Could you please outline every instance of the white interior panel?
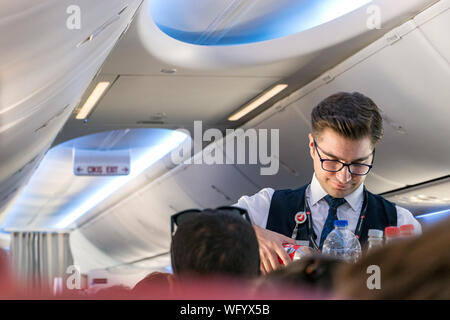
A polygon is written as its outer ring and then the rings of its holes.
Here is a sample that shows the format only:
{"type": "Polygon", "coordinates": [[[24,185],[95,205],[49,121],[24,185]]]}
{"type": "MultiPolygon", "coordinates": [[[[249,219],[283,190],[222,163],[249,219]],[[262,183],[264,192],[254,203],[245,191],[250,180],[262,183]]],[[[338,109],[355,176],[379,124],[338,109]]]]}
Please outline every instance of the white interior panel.
{"type": "Polygon", "coordinates": [[[107,254],[122,262],[131,262],[150,255],[150,253],[160,253],[167,252],[170,241],[170,216],[174,211],[159,196],[157,188],[150,187],[127,198],[105,212],[102,213],[100,217],[88,223],[81,228],[81,233],[100,249],[105,250],[107,254]],[[97,237],[100,233],[103,237],[97,237]]]}
{"type": "Polygon", "coordinates": [[[433,47],[446,59],[449,64],[450,60],[450,41],[448,40],[448,36],[443,36],[441,32],[450,30],[450,1],[441,1],[447,4],[447,9],[432,19],[421,25],[420,25],[419,29],[423,32],[424,36],[428,39],[433,47]]]}
{"type": "Polygon", "coordinates": [[[92,242],[87,239],[80,230],[76,230],[70,233],[70,245],[75,265],[79,268],[80,272],[84,274],[88,273],[90,269],[105,268],[114,265],[118,264],[118,262],[106,254],[96,246],[93,245],[92,242]]]}
{"type": "MultiPolygon", "coordinates": [[[[146,193],[153,198],[156,197],[164,203],[168,204],[171,209],[176,212],[190,208],[197,208],[201,207],[201,204],[196,202],[188,193],[188,191],[183,186],[178,183],[177,174],[171,175],[153,184],[146,193]]],[[[180,171],[187,169],[187,166],[183,166],[180,171]]]]}
{"type": "MultiPolygon", "coordinates": [[[[160,217],[167,213],[167,207],[163,205],[157,199],[145,198],[138,196],[135,200],[124,205],[119,206],[114,209],[113,215],[116,221],[116,225],[121,229],[119,232],[124,235],[128,234],[127,241],[121,245],[129,246],[132,243],[130,250],[126,253],[131,257],[126,260],[136,260],[136,257],[144,257],[149,251],[153,252],[164,251],[167,249],[166,245],[169,239],[169,223],[160,217]]],[[[117,250],[122,251],[119,247],[117,250]]]]}
{"type": "Polygon", "coordinates": [[[194,201],[199,204],[201,208],[212,208],[225,205],[230,205],[236,202],[242,194],[254,193],[258,188],[234,166],[231,164],[204,164],[194,164],[190,165],[184,170],[180,170],[175,176],[176,183],[181,189],[185,190],[186,194],[194,201]]]}
{"type": "Polygon", "coordinates": [[[142,202],[135,199],[134,201],[120,205],[109,211],[99,219],[82,227],[80,230],[86,238],[90,241],[97,247],[108,255],[121,262],[131,262],[149,255],[150,252],[167,252],[170,236],[169,228],[165,228],[164,233],[156,228],[162,224],[158,221],[153,224],[154,220],[158,220],[156,216],[152,214],[152,221],[144,224],[138,218],[139,213],[146,212],[167,212],[168,210],[161,204],[156,201],[146,201],[143,207],[142,202]]]}
{"type": "MultiPolygon", "coordinates": [[[[279,130],[279,150],[280,160],[278,173],[274,175],[262,175],[260,169],[260,165],[237,165],[240,170],[256,184],[261,187],[270,187],[280,189],[300,187],[311,179],[313,170],[312,161],[309,155],[308,136],[310,129],[309,119],[307,119],[300,109],[296,107],[294,102],[294,105],[275,113],[269,118],[255,126],[256,129],[267,129],[270,136],[270,130],[274,129],[279,130]]],[[[245,126],[246,130],[251,127],[245,126]]]]}

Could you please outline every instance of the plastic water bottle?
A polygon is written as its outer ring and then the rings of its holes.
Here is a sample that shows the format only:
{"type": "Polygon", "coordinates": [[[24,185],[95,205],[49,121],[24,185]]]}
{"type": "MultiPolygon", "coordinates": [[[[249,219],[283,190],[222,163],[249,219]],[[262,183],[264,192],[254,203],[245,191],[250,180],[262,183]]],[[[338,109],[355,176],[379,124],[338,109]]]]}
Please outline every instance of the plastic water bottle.
{"type": "Polygon", "coordinates": [[[383,245],[384,240],[383,237],[383,230],[371,229],[368,232],[368,242],[367,251],[369,252],[376,248],[382,247],[383,245]]]}
{"type": "Polygon", "coordinates": [[[354,233],[347,228],[348,224],[348,220],[336,220],[334,223],[335,229],[329,233],[323,244],[322,253],[345,260],[349,262],[356,262],[360,258],[361,254],[361,246],[357,238],[354,233]]]}

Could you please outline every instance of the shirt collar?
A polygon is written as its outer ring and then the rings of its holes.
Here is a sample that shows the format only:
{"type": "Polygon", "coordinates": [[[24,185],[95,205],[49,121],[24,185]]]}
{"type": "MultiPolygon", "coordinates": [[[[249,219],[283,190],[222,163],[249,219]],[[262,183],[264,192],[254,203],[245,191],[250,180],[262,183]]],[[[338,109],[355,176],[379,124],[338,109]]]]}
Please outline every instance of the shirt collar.
{"type": "Polygon", "coordinates": [[[314,173],[313,176],[310,187],[311,193],[311,206],[313,206],[324,197],[328,194],[327,193],[321,186],[314,173]]]}
{"type": "MultiPolygon", "coordinates": [[[[362,183],[357,189],[350,194],[345,197],[344,198],[353,210],[354,211],[358,211],[361,206],[364,197],[363,193],[364,187],[362,183]]],[[[314,173],[312,180],[310,188],[311,192],[311,206],[315,205],[319,201],[325,197],[328,193],[322,188],[314,173]]]]}

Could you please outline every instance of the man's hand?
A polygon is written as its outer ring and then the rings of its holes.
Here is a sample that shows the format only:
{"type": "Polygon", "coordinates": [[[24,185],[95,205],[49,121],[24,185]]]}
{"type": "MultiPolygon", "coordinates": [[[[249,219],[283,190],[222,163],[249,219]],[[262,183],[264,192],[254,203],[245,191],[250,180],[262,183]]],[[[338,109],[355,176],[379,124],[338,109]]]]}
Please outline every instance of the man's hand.
{"type": "Polygon", "coordinates": [[[291,262],[292,262],[289,256],[282,245],[284,243],[289,243],[296,244],[295,240],[278,233],[253,225],[258,240],[259,246],[259,250],[261,262],[260,267],[262,273],[265,274],[274,270],[281,266],[278,260],[278,256],[283,262],[285,266],[291,262]]]}

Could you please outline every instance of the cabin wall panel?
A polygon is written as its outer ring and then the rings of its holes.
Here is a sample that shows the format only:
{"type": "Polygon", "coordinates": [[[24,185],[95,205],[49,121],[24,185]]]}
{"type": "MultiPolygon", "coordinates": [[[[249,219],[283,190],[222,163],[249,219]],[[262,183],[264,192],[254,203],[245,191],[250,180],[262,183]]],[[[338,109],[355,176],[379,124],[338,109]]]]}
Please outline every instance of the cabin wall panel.
{"type": "Polygon", "coordinates": [[[424,35],[428,40],[433,47],[446,59],[447,63],[450,63],[450,41],[448,35],[443,36],[443,32],[448,32],[450,29],[450,1],[446,1],[447,3],[447,9],[432,19],[419,26],[419,30],[423,32],[424,35]]]}
{"type": "MultiPolygon", "coordinates": [[[[107,2],[94,2],[87,0],[78,1],[82,23],[79,29],[68,29],[66,23],[70,15],[65,10],[74,3],[70,1],[31,1],[26,10],[11,10],[24,4],[8,5],[9,9],[2,13],[7,16],[1,19],[0,44],[0,133],[0,163],[0,184],[9,184],[0,193],[0,200],[11,190],[19,190],[18,186],[24,185],[29,178],[28,169],[18,173],[29,161],[47,150],[77,104],[84,91],[94,77],[121,34],[126,28],[131,18],[141,2],[140,0],[112,0],[107,2]],[[126,6],[129,5],[120,18],[109,25],[91,41],[79,47],[77,44],[94,32],[126,6]],[[13,179],[15,187],[8,188],[13,179]],[[41,72],[44,65],[46,72],[41,72]]],[[[0,207],[5,207],[7,203],[2,203],[0,207]]]]}

